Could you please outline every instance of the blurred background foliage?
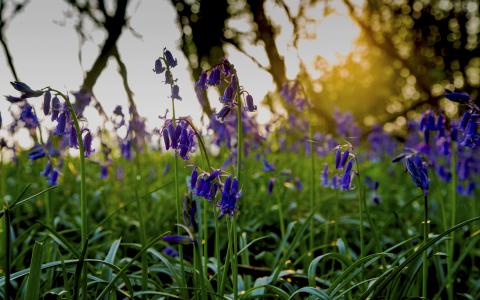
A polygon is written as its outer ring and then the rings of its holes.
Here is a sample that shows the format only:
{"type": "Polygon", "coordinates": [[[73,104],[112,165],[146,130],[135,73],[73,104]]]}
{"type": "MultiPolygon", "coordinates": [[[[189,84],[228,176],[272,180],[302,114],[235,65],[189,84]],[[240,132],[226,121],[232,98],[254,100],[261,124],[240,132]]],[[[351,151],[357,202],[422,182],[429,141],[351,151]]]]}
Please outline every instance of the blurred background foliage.
{"type": "MultiPolygon", "coordinates": [[[[278,92],[286,81],[295,79],[287,76],[286,53],[277,41],[282,30],[292,30],[287,46],[296,49],[298,67],[297,78],[305,85],[319,121],[328,127],[335,109],[352,111],[361,125],[369,128],[378,123],[385,124],[385,129],[392,131],[406,124],[407,117],[431,107],[444,109],[449,115],[457,115],[456,107],[447,103],[442,99],[444,88],[469,92],[474,99],[478,99],[480,80],[480,52],[478,46],[480,34],[480,4],[474,0],[369,0],[365,1],[337,0],[218,0],[214,1],[170,0],[177,13],[176,19],[181,33],[180,47],[188,62],[192,78],[197,79],[202,71],[221,61],[231,47],[249,57],[258,67],[271,75],[277,91],[273,91],[263,100],[273,113],[286,112],[286,106],[278,92]],[[320,22],[334,13],[339,6],[343,7],[361,30],[354,50],[341,63],[332,65],[319,55],[313,67],[306,64],[298,50],[299,40],[316,38],[311,25],[320,22]],[[277,17],[271,13],[272,7],[280,9],[290,24],[277,24],[277,17]],[[250,46],[263,47],[265,59],[261,59],[250,54],[250,46]],[[324,14],[312,17],[308,12],[319,6],[324,14]],[[243,20],[243,26],[238,26],[239,20],[243,20]]],[[[65,0],[79,17],[75,27],[82,42],[86,36],[87,21],[102,29],[106,33],[97,58],[90,69],[86,71],[81,88],[92,92],[97,79],[105,68],[109,59],[117,61],[129,99],[130,113],[136,112],[133,94],[128,84],[127,73],[116,45],[123,30],[136,31],[128,24],[131,17],[126,7],[135,5],[128,0],[115,1],[93,0],[65,0]]],[[[29,1],[15,1],[1,0],[0,38],[13,78],[19,79],[15,70],[13,55],[9,51],[4,29],[15,15],[21,13],[29,1]],[[10,14],[4,13],[6,5],[14,7],[10,14]]],[[[213,109],[202,91],[197,91],[204,113],[210,115],[213,109]]],[[[96,107],[100,114],[106,118],[101,103],[97,100],[96,107]]]]}

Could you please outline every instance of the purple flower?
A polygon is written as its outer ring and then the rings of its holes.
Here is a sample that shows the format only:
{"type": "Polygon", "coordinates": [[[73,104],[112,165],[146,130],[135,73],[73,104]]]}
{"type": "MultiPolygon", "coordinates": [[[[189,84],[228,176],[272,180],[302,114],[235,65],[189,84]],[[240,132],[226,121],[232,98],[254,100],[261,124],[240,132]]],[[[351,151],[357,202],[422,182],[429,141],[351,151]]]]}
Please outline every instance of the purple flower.
{"type": "Polygon", "coordinates": [[[345,168],[345,170],[341,180],[341,186],[342,190],[350,190],[351,182],[351,176],[353,165],[353,160],[349,160],[345,168]]]}
{"type": "Polygon", "coordinates": [[[217,205],[221,209],[220,217],[227,215],[232,216],[237,209],[237,202],[241,195],[241,193],[239,190],[239,183],[237,178],[233,178],[230,175],[225,181],[222,193],[221,201],[219,201],[217,205]]]}
{"type": "Polygon", "coordinates": [[[41,173],[41,175],[45,177],[48,177],[51,172],[53,169],[53,168],[52,164],[50,160],[48,160],[46,165],[45,166],[44,170],[41,173]]]}
{"type": "Polygon", "coordinates": [[[217,66],[215,67],[214,67],[212,71],[211,71],[207,81],[208,85],[219,85],[221,81],[221,74],[220,70],[218,66],[217,66]]]}
{"type": "Polygon", "coordinates": [[[341,149],[339,148],[337,148],[335,155],[335,167],[336,169],[340,169],[340,164],[342,153],[341,149]]]}
{"type": "Polygon", "coordinates": [[[35,90],[31,89],[28,85],[22,82],[16,81],[12,82],[10,82],[13,87],[18,91],[22,93],[21,98],[24,99],[28,98],[41,96],[44,92],[39,90],[35,90]]]}
{"type": "Polygon", "coordinates": [[[274,178],[270,178],[268,184],[268,192],[270,196],[273,192],[274,185],[276,181],[276,179],[274,178]]]}
{"type": "Polygon", "coordinates": [[[44,95],[43,109],[44,115],[48,115],[50,113],[51,95],[50,91],[46,91],[44,95]]]}
{"type": "Polygon", "coordinates": [[[153,71],[154,72],[157,74],[160,74],[164,72],[165,71],[165,67],[164,69],[161,59],[162,58],[159,58],[155,60],[155,63],[153,71]]]}
{"type": "Polygon", "coordinates": [[[192,172],[190,180],[190,188],[193,190],[195,187],[197,182],[198,174],[197,167],[195,166],[192,172]]]}
{"type": "Polygon", "coordinates": [[[349,150],[347,150],[349,149],[345,150],[340,161],[340,167],[343,168],[344,168],[347,161],[349,157],[349,150]]]}
{"type": "Polygon", "coordinates": [[[33,111],[33,107],[28,104],[27,104],[23,106],[22,111],[20,115],[20,120],[24,122],[25,126],[26,127],[30,129],[36,128],[39,124],[38,118],[37,117],[33,111]]]}
{"type": "Polygon", "coordinates": [[[37,144],[30,150],[28,155],[30,160],[36,160],[38,159],[46,156],[45,150],[43,146],[39,144],[37,144]]]}
{"type": "Polygon", "coordinates": [[[298,191],[302,191],[302,184],[300,179],[299,178],[295,178],[295,184],[298,191]]]}
{"type": "Polygon", "coordinates": [[[174,249],[170,247],[165,247],[163,251],[163,253],[171,257],[178,257],[179,255],[179,253],[174,249]]]}
{"type": "Polygon", "coordinates": [[[220,97],[220,101],[225,104],[228,104],[233,102],[236,92],[236,81],[234,76],[233,75],[230,83],[224,91],[224,93],[222,97],[220,97]]]}
{"type": "Polygon", "coordinates": [[[9,96],[5,96],[6,100],[11,103],[16,103],[26,100],[20,97],[11,96],[7,95],[9,96]]]}
{"type": "Polygon", "coordinates": [[[66,125],[66,121],[67,117],[66,112],[62,112],[58,117],[57,121],[57,125],[54,131],[54,134],[57,135],[64,135],[65,133],[66,125]]]}
{"type": "Polygon", "coordinates": [[[84,137],[84,153],[85,157],[89,157],[94,151],[94,150],[92,147],[92,136],[89,130],[87,130],[87,132],[84,137]]]}
{"type": "Polygon", "coordinates": [[[419,154],[415,154],[408,156],[405,160],[405,166],[408,172],[412,178],[417,187],[421,188],[425,195],[428,194],[429,185],[428,182],[428,172],[426,167],[419,154]]]}
{"type": "Polygon", "coordinates": [[[177,64],[177,59],[174,59],[172,53],[170,51],[165,48],[164,49],[164,56],[167,63],[171,68],[174,68],[177,64]]]}
{"type": "Polygon", "coordinates": [[[223,121],[224,121],[226,117],[227,117],[231,110],[230,106],[227,105],[225,106],[216,114],[217,118],[222,120],[223,121]]]}
{"type": "Polygon", "coordinates": [[[328,164],[326,163],[325,162],[321,177],[321,184],[322,186],[327,187],[329,186],[328,171],[328,164]]]}
{"type": "Polygon", "coordinates": [[[446,98],[450,100],[451,101],[456,102],[461,104],[465,104],[469,102],[470,101],[470,97],[467,93],[453,92],[447,89],[446,89],[444,94],[446,98]]]}
{"type": "Polygon", "coordinates": [[[246,97],[246,108],[249,112],[253,112],[257,110],[257,106],[256,105],[255,106],[253,102],[253,98],[249,93],[246,97]]]}
{"type": "Polygon", "coordinates": [[[53,186],[57,184],[58,177],[59,173],[58,173],[57,169],[53,169],[53,170],[50,175],[49,177],[48,184],[49,186],[53,186]]]}
{"type": "Polygon", "coordinates": [[[132,158],[131,147],[131,141],[129,140],[124,140],[120,146],[121,154],[126,160],[130,160],[132,158]]]}
{"type": "Polygon", "coordinates": [[[263,171],[268,172],[272,172],[276,170],[275,166],[271,164],[267,161],[266,157],[264,157],[263,160],[263,171]]]}
{"type": "Polygon", "coordinates": [[[108,177],[108,169],[107,165],[103,164],[100,167],[101,170],[100,179],[104,179],[108,177]]]}
{"type": "Polygon", "coordinates": [[[61,106],[59,98],[56,96],[53,97],[51,105],[52,111],[52,115],[51,119],[52,121],[56,121],[58,118],[61,108],[61,106]]]}
{"type": "Polygon", "coordinates": [[[204,70],[204,72],[202,72],[198,80],[195,85],[197,86],[195,87],[205,90],[208,88],[207,83],[207,74],[204,70]]]}
{"type": "Polygon", "coordinates": [[[69,144],[71,148],[78,148],[78,142],[76,130],[74,126],[73,125],[70,129],[69,140],[69,144]]]}
{"type": "Polygon", "coordinates": [[[179,95],[179,86],[175,84],[175,85],[172,86],[171,91],[171,95],[173,99],[175,99],[182,100],[182,99],[179,95]]]}

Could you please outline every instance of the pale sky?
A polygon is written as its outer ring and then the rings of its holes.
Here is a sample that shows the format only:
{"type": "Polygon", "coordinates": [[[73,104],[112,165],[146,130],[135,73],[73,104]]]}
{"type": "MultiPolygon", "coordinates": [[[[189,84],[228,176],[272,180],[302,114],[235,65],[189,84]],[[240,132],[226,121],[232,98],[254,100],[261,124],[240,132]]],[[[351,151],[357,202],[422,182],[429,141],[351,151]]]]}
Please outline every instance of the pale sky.
{"type": "MultiPolygon", "coordinates": [[[[121,55],[128,69],[129,80],[140,115],[147,117],[149,128],[162,126],[157,118],[171,105],[168,100],[169,88],[162,83],[164,77],[153,74],[152,70],[155,59],[162,53],[163,47],[167,47],[178,59],[178,65],[173,71],[178,80],[183,101],[176,104],[177,114],[181,116],[191,115],[195,121],[199,122],[200,108],[193,89],[194,83],[188,71],[188,64],[179,47],[180,33],[176,21],[175,11],[168,0],[131,1],[129,8],[132,27],[142,35],[142,39],[135,38],[128,30],[124,30],[118,44],[121,55]]],[[[6,34],[19,77],[33,88],[41,88],[49,85],[61,90],[74,91],[78,89],[83,80],[83,72],[77,57],[79,44],[77,35],[73,28],[74,20],[64,17],[69,8],[62,0],[32,0],[26,9],[9,24],[6,34]],[[64,26],[57,25],[63,21],[64,26]]],[[[317,54],[323,57],[331,64],[337,63],[355,48],[353,43],[360,32],[348,16],[345,8],[339,0],[329,1],[338,11],[312,27],[312,31],[316,32],[316,40],[301,40],[299,47],[299,54],[307,65],[311,66],[317,54]]],[[[236,66],[241,83],[259,103],[267,92],[274,89],[274,85],[269,74],[260,69],[245,56],[231,47],[227,47],[228,59],[236,66]]],[[[107,113],[110,115],[116,105],[122,105],[126,112],[127,100],[115,61],[111,60],[95,85],[94,91],[107,113]]],[[[266,6],[267,12],[281,29],[277,45],[287,64],[287,76],[293,79],[298,71],[297,54],[291,46],[291,29],[282,10],[270,1],[266,6]]],[[[104,32],[97,30],[91,30],[92,39],[83,46],[83,69],[89,70],[99,50],[98,44],[103,42],[104,32]]],[[[9,82],[13,79],[7,65],[3,51],[0,51],[0,95],[16,94],[9,82]]],[[[249,52],[263,63],[267,63],[265,52],[261,47],[245,45],[249,52]]],[[[91,127],[97,126],[100,120],[93,107],[85,113],[91,127]]],[[[5,126],[10,120],[7,101],[1,99],[0,108],[5,126]]],[[[259,106],[258,115],[260,122],[265,122],[269,119],[268,109],[259,106]]],[[[250,28],[246,20],[240,19],[232,23],[244,30],[250,28]]],[[[212,106],[219,108],[218,95],[212,93],[210,99],[212,106]]],[[[311,17],[321,16],[323,7],[309,11],[311,17]]],[[[22,136],[27,136],[25,131],[17,138],[22,140],[22,136]]],[[[1,130],[0,135],[6,135],[6,130],[1,130]]],[[[295,1],[288,1],[294,7],[295,1]]]]}

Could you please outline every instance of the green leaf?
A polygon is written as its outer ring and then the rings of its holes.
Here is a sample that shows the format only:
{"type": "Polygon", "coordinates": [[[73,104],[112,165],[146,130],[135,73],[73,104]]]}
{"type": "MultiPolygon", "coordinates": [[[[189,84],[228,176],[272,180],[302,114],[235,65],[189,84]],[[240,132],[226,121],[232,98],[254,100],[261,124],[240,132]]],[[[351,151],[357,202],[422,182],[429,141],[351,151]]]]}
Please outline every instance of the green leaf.
{"type": "Polygon", "coordinates": [[[32,256],[30,267],[30,272],[28,278],[27,286],[26,291],[26,299],[35,300],[39,299],[40,284],[41,278],[40,279],[41,271],[41,267],[43,252],[43,243],[36,241],[33,247],[33,251],[32,256]]]}

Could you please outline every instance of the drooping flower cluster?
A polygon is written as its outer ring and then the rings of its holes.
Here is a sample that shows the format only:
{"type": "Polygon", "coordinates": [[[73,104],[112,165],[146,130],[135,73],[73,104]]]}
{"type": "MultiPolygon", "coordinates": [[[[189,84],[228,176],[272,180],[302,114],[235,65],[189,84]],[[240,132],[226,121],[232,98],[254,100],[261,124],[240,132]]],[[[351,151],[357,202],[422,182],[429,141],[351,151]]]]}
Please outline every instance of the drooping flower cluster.
{"type": "Polygon", "coordinates": [[[220,97],[220,101],[224,106],[216,115],[217,118],[223,121],[238,104],[239,96],[245,96],[245,110],[252,112],[256,111],[257,107],[254,103],[251,95],[240,87],[234,66],[225,58],[222,63],[216,65],[208,71],[203,71],[196,83],[196,88],[203,90],[205,90],[210,86],[215,86],[224,87],[223,95],[220,97]]]}
{"type": "Polygon", "coordinates": [[[238,200],[241,196],[241,192],[239,189],[239,183],[237,178],[231,176],[227,177],[224,183],[222,192],[221,201],[218,202],[217,205],[220,209],[220,218],[224,215],[228,215],[231,217],[238,209],[238,200]]]}
{"type": "Polygon", "coordinates": [[[342,152],[342,147],[338,145],[335,154],[335,170],[333,175],[330,180],[329,171],[329,165],[325,162],[321,177],[321,185],[325,187],[329,187],[333,189],[339,189],[343,191],[352,190],[351,182],[352,184],[353,166],[354,158],[352,158],[353,154],[351,154],[348,148],[342,152]],[[343,173],[338,173],[338,170],[343,170],[343,173]]]}
{"type": "Polygon", "coordinates": [[[429,195],[428,194],[429,188],[429,183],[427,163],[418,152],[410,151],[401,154],[396,157],[391,161],[395,163],[403,160],[405,168],[408,173],[411,177],[416,186],[420,188],[425,196],[429,195]]]}
{"type": "MultiPolygon", "coordinates": [[[[21,97],[10,96],[6,96],[7,101],[20,104],[21,112],[18,120],[27,128],[31,130],[36,130],[40,125],[39,120],[32,106],[26,100],[30,98],[43,96],[42,111],[45,116],[51,116],[51,120],[57,123],[55,127],[50,133],[46,144],[36,143],[29,152],[29,160],[37,160],[45,157],[49,158],[41,175],[47,177],[50,185],[55,185],[59,175],[59,171],[64,163],[61,159],[55,163],[54,157],[58,157],[63,150],[68,146],[75,149],[79,148],[76,129],[69,109],[67,103],[62,104],[57,94],[52,97],[52,89],[38,90],[33,90],[26,84],[22,82],[11,82],[12,86],[21,93],[21,97]],[[54,145],[54,139],[60,139],[57,150],[54,145]],[[58,135],[58,138],[53,137],[58,135]]],[[[94,151],[92,147],[92,136],[89,129],[82,127],[80,135],[82,137],[84,149],[84,154],[87,158],[94,151]]],[[[86,93],[82,92],[74,93],[76,97],[76,101],[74,107],[79,116],[82,114],[85,107],[90,101],[90,96],[86,93]]],[[[17,125],[15,120],[14,126],[17,125]]]]}
{"type": "Polygon", "coordinates": [[[176,124],[173,123],[172,120],[169,119],[165,121],[163,128],[160,131],[163,137],[165,148],[168,151],[171,147],[183,160],[188,160],[189,158],[188,154],[194,152],[196,148],[195,133],[186,120],[182,119],[176,120],[176,124]]]}
{"type": "Polygon", "coordinates": [[[195,196],[201,197],[211,202],[215,197],[219,186],[217,181],[221,173],[221,169],[217,169],[209,173],[203,172],[199,174],[196,166],[194,168],[191,175],[190,182],[190,188],[192,192],[195,196]]]}

